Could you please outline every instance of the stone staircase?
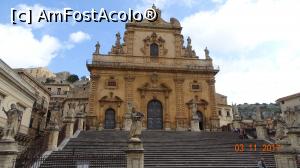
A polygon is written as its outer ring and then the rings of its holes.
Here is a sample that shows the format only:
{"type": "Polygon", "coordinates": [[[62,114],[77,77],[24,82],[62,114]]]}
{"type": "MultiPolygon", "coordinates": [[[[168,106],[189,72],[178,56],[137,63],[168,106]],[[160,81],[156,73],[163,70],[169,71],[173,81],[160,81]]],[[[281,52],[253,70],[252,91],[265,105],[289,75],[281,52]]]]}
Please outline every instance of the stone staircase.
{"type": "MultiPolygon", "coordinates": [[[[143,131],[142,140],[144,145],[145,163],[145,168],[184,168],[195,167],[199,168],[203,167],[220,168],[227,167],[234,168],[257,167],[257,159],[263,157],[268,168],[276,167],[273,153],[269,152],[262,152],[262,144],[267,144],[267,142],[260,140],[240,140],[236,134],[227,132],[186,132],[164,131],[143,131]],[[245,144],[245,152],[235,152],[235,144],[245,144]],[[257,151],[250,151],[249,144],[257,144],[257,151]]],[[[44,160],[40,167],[73,167],[77,163],[88,161],[91,167],[100,167],[100,164],[105,165],[101,167],[117,167],[117,168],[126,167],[126,154],[124,151],[127,146],[128,133],[124,131],[107,130],[101,131],[89,131],[81,132],[78,137],[70,140],[63,150],[53,152],[48,158],[44,160]]]]}

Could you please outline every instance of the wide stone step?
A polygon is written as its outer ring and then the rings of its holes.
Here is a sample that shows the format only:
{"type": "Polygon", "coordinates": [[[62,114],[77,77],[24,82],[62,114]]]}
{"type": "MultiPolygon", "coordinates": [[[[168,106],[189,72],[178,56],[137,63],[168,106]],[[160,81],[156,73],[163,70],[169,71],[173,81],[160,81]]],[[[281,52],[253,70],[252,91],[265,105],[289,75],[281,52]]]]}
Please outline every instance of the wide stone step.
{"type": "MultiPolygon", "coordinates": [[[[211,167],[229,167],[233,168],[256,167],[258,157],[264,157],[268,167],[275,167],[273,153],[269,152],[262,152],[260,148],[263,144],[268,144],[264,141],[247,139],[243,140],[239,139],[237,134],[225,132],[187,132],[165,131],[142,131],[142,138],[144,149],[145,168],[184,168],[195,167],[199,168],[204,167],[210,168],[211,167]],[[245,152],[236,153],[234,146],[237,144],[245,144],[245,152]],[[247,150],[249,144],[257,144],[257,152],[247,150]]],[[[105,130],[101,131],[89,131],[81,132],[77,138],[72,138],[64,148],[63,150],[54,152],[50,155],[48,159],[44,162],[43,167],[60,167],[60,165],[56,166],[55,163],[62,161],[61,157],[65,157],[64,161],[65,165],[71,165],[65,167],[74,167],[74,161],[66,159],[67,156],[71,158],[75,155],[84,156],[86,157],[91,156],[119,155],[126,163],[126,153],[128,138],[128,132],[111,130],[105,130]]],[[[103,164],[108,162],[103,160],[103,164]]],[[[112,167],[117,166],[112,163],[112,167]]],[[[121,163],[118,167],[122,167],[121,163]]]]}

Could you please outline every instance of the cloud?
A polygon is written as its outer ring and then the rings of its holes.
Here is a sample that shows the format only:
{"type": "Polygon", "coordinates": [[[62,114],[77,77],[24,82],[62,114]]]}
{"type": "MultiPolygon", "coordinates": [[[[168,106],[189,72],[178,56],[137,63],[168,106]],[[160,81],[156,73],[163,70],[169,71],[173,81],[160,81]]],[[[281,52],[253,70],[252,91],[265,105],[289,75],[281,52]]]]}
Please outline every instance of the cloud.
{"type": "MultiPolygon", "coordinates": [[[[61,12],[64,10],[60,9],[55,9],[46,7],[39,4],[30,5],[24,4],[18,4],[15,8],[19,14],[20,12],[24,13],[25,11],[26,15],[26,20],[30,21],[29,20],[29,10],[32,10],[32,24],[22,23],[22,24],[22,25],[26,25],[26,27],[34,28],[41,28],[45,26],[46,24],[46,22],[44,21],[38,22],[39,18],[40,17],[43,10],[48,11],[46,12],[51,11],[61,12]]],[[[19,23],[17,24],[21,24],[21,23],[19,23]]]]}
{"type": "Polygon", "coordinates": [[[82,42],[86,40],[90,40],[91,38],[89,34],[81,31],[76,31],[78,32],[71,33],[69,37],[69,41],[73,43],[78,43],[82,42]]]}
{"type": "Polygon", "coordinates": [[[201,11],[182,19],[183,33],[187,36],[192,36],[192,42],[193,46],[199,55],[203,55],[203,47],[208,46],[215,63],[220,65],[221,69],[217,77],[217,91],[225,94],[229,97],[230,101],[241,103],[246,102],[250,103],[261,102],[273,102],[279,97],[294,93],[299,92],[300,80],[298,77],[300,73],[300,48],[298,47],[300,43],[300,22],[297,21],[300,17],[300,1],[296,0],[270,0],[260,1],[246,0],[240,1],[232,0],[228,0],[211,10],[201,11]]]}
{"type": "Polygon", "coordinates": [[[26,67],[39,66],[47,66],[51,60],[56,56],[61,49],[61,44],[58,39],[52,36],[48,35],[42,35],[41,39],[37,39],[33,34],[32,29],[20,26],[17,26],[0,24],[0,58],[4,60],[6,63],[14,68],[26,67]]]}

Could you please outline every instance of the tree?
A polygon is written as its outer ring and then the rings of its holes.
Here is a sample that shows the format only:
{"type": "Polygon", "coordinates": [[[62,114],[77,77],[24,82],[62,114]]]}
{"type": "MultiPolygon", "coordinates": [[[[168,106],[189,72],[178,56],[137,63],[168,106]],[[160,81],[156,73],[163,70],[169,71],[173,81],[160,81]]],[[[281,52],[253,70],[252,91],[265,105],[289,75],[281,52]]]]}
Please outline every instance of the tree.
{"type": "Polygon", "coordinates": [[[71,75],[67,78],[67,80],[68,82],[73,83],[79,80],[79,79],[78,75],[73,74],[71,75]]]}
{"type": "Polygon", "coordinates": [[[50,78],[46,78],[45,84],[46,82],[47,84],[50,83],[54,83],[55,81],[55,80],[50,78]]]}

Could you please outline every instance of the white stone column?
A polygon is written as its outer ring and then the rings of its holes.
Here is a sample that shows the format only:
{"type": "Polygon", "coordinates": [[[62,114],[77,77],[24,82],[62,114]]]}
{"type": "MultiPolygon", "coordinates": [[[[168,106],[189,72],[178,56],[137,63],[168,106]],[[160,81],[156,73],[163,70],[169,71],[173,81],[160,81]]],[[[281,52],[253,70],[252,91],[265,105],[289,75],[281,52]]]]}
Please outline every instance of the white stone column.
{"type": "Polygon", "coordinates": [[[233,123],[233,128],[236,128],[234,129],[239,128],[240,130],[241,126],[241,122],[242,120],[240,116],[234,116],[233,123]]]}
{"type": "MultiPolygon", "coordinates": [[[[77,113],[76,117],[75,117],[78,121],[78,130],[81,130],[81,132],[84,128],[84,117],[85,119],[84,113],[77,113]]],[[[77,131],[76,129],[75,131],[77,131]]]]}
{"type": "Polygon", "coordinates": [[[265,139],[267,138],[267,134],[266,125],[264,122],[265,121],[256,121],[256,128],[257,138],[260,139],[265,139]]]}
{"type": "Polygon", "coordinates": [[[300,151],[300,127],[290,127],[289,129],[288,127],[288,131],[287,134],[289,139],[291,143],[291,146],[297,150],[298,151],[300,151]]]}
{"type": "Polygon", "coordinates": [[[282,140],[276,143],[280,145],[280,146],[276,153],[275,154],[276,168],[297,168],[297,164],[296,161],[297,161],[296,157],[296,153],[295,149],[292,148],[290,144],[287,140],[282,140]]]}
{"type": "Polygon", "coordinates": [[[73,117],[71,116],[66,116],[63,122],[65,125],[66,123],[66,128],[65,132],[66,130],[65,134],[65,138],[72,138],[73,135],[74,123],[75,122],[73,117]]]}
{"type": "Polygon", "coordinates": [[[11,140],[1,139],[0,142],[0,167],[3,168],[14,168],[15,162],[18,152],[18,145],[16,141],[15,140],[11,140]]]}
{"type": "Polygon", "coordinates": [[[49,131],[49,133],[48,145],[47,150],[49,151],[56,151],[57,149],[58,138],[59,132],[59,128],[57,124],[52,124],[47,128],[47,131],[49,131]]]}
{"type": "Polygon", "coordinates": [[[194,132],[200,132],[199,123],[199,119],[196,119],[192,118],[191,123],[191,131],[194,132]]]}
{"type": "Polygon", "coordinates": [[[144,168],[144,150],[142,142],[139,140],[140,141],[134,140],[129,140],[128,145],[128,149],[126,150],[127,156],[127,168],[144,168]]]}

